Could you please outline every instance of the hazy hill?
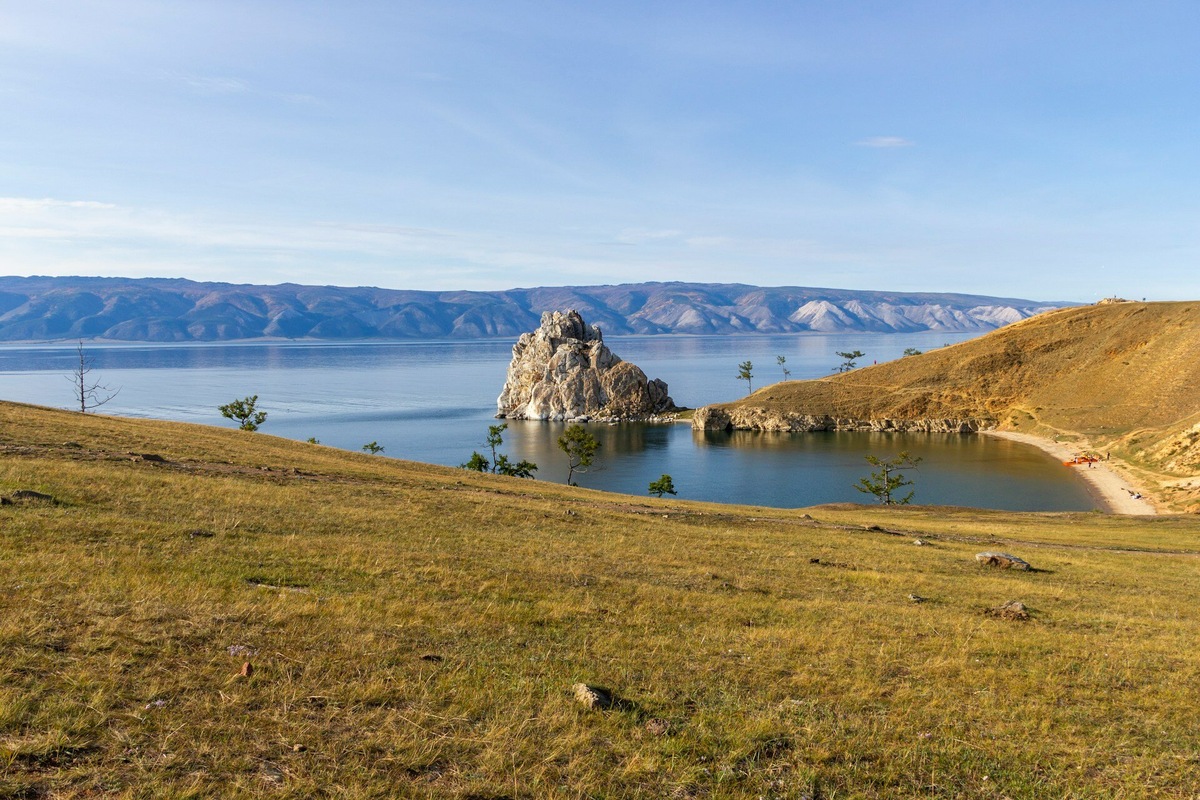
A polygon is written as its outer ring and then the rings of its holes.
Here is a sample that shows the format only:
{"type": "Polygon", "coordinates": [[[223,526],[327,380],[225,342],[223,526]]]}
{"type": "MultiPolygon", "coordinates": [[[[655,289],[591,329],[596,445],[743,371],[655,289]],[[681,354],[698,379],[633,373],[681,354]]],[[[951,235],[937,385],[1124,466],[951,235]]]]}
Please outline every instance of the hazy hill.
{"type": "Polygon", "coordinates": [[[1200,328],[1200,302],[1112,303],[1052,311],[960,344],[818,380],[788,382],[766,387],[743,400],[724,406],[736,414],[753,408],[768,414],[817,414],[860,419],[992,418],[1001,429],[1086,436],[1097,448],[1123,452],[1132,462],[1169,475],[1190,475],[1200,468],[1200,328]]]}
{"type": "Polygon", "coordinates": [[[0,341],[94,338],[159,342],[232,340],[265,337],[331,339],[384,338],[455,338],[512,337],[536,328],[544,311],[574,308],[609,334],[698,334],[863,331],[987,331],[1069,303],[955,294],[878,292],[796,287],[764,288],[738,284],[655,283],[607,286],[527,288],[495,292],[437,292],[283,284],[266,286],[192,282],[187,280],[66,277],[0,277],[0,341]]]}

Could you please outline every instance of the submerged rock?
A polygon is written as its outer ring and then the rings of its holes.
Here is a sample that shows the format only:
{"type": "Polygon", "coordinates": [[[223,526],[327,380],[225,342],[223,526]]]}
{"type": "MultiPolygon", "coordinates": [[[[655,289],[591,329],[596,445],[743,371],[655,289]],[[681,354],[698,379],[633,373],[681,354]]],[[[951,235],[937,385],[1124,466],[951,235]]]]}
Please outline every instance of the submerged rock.
{"type": "Polygon", "coordinates": [[[649,380],[640,368],[619,358],[604,344],[600,329],[586,323],[576,310],[564,312],[545,312],[537,330],[521,335],[514,347],[504,386],[497,402],[497,418],[569,421],[596,418],[615,420],[646,419],[676,410],[666,383],[660,380],[649,380]]]}

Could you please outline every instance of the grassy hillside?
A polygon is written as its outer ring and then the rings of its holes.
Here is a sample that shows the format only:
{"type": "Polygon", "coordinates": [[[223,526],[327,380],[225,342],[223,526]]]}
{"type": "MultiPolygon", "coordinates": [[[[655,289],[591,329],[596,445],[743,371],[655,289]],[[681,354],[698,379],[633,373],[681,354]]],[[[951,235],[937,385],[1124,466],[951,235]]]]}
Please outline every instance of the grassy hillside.
{"type": "Polygon", "coordinates": [[[1200,470],[1200,337],[1200,302],[1172,303],[1113,303],[1048,312],[964,343],[818,380],[788,382],[767,387],[727,407],[762,409],[769,412],[894,419],[993,417],[1001,429],[1026,431],[1052,437],[1079,438],[1089,446],[1121,457],[1157,486],[1168,501],[1184,508],[1196,502],[1200,481],[1191,480],[1200,470]]]}
{"type": "Polygon", "coordinates": [[[107,418],[0,403],[0,496],[15,498],[0,507],[0,797],[657,797],[896,798],[1191,797],[1200,792],[1199,707],[1191,700],[1200,672],[1193,650],[1200,631],[1195,595],[1200,519],[1180,516],[1139,520],[1092,514],[1017,514],[954,509],[837,506],[787,512],[625,497],[373,457],[225,429],[107,418]],[[1032,562],[1035,572],[1004,572],[977,565],[974,554],[988,548],[1009,551],[1032,562]],[[610,710],[586,710],[571,698],[577,681],[610,688],[621,701],[610,710]],[[1011,599],[1026,603],[1030,619],[1012,619],[992,611],[1011,599]]]}

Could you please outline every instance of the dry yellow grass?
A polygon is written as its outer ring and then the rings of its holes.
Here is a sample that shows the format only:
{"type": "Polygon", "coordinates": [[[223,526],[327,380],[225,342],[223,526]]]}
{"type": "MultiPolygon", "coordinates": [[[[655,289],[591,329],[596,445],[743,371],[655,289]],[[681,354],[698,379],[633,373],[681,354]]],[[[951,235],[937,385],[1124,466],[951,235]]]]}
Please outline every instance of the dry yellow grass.
{"type": "Polygon", "coordinates": [[[1191,699],[1200,668],[1192,654],[1200,629],[1195,597],[1200,522],[1188,516],[1137,520],[1090,514],[1015,514],[955,509],[840,506],[791,511],[633,498],[384,459],[224,429],[106,418],[0,403],[0,496],[30,489],[53,496],[0,506],[0,797],[824,797],[1191,797],[1200,792],[1199,709],[1191,699]],[[995,572],[976,565],[973,554],[985,549],[1009,549],[1035,564],[1032,573],[995,572]],[[624,702],[612,711],[585,711],[570,696],[577,681],[607,686],[624,702]],[[1009,599],[1027,603],[1033,619],[1016,623],[986,613],[1009,599]]]}
{"type": "Polygon", "coordinates": [[[1077,440],[1083,445],[1121,458],[1168,504],[1178,508],[1195,509],[1200,496],[1200,357],[1200,302],[1138,303],[1129,302],[1072,308],[1045,313],[968,342],[818,380],[788,382],[770,386],[727,406],[780,413],[813,414],[864,419],[991,418],[1002,428],[1077,440]]]}
{"type": "Polygon", "coordinates": [[[0,496],[28,489],[53,496],[0,506],[0,798],[208,796],[502,798],[658,796],[685,798],[1143,798],[1187,798],[1200,792],[1199,711],[1191,697],[1200,677],[1200,610],[1194,604],[1200,525],[1193,517],[1127,518],[853,506],[787,511],[632,498],[372,457],[225,429],[82,415],[0,403],[0,496]],[[570,696],[580,680],[611,688],[624,703],[609,711],[584,711],[570,696]],[[1031,573],[986,571],[972,557],[984,549],[1012,550],[1038,567],[1031,573]],[[1009,599],[1026,602],[1033,619],[1013,622],[987,613],[1009,599]]]}

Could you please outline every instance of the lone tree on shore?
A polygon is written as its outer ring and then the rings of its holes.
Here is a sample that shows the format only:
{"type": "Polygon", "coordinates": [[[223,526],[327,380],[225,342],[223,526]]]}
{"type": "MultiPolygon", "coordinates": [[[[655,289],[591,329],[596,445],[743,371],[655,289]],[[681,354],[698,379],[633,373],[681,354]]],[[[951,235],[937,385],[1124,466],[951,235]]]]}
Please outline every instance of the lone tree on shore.
{"type": "Polygon", "coordinates": [[[858,350],[852,351],[835,351],[835,354],[843,358],[844,362],[838,367],[838,372],[847,372],[855,369],[857,359],[864,357],[865,353],[858,350]]]}
{"type": "Polygon", "coordinates": [[[492,460],[474,450],[470,459],[459,467],[470,470],[523,478],[532,478],[534,473],[538,468],[535,463],[525,460],[513,463],[506,454],[496,452],[497,448],[503,444],[503,433],[508,427],[507,423],[489,426],[485,444],[491,449],[492,460]]]}
{"type": "Polygon", "coordinates": [[[748,387],[748,394],[752,392],[752,375],[753,366],[752,362],[748,360],[739,364],[738,379],[747,381],[748,387]]]}
{"type": "Polygon", "coordinates": [[[665,494],[677,495],[677,493],[671,476],[664,473],[658,480],[650,482],[648,489],[649,493],[660,498],[665,494]]]}
{"type": "Polygon", "coordinates": [[[786,357],[783,355],[778,355],[776,358],[778,365],[782,368],[783,376],[785,381],[789,379],[791,372],[785,365],[786,363],[786,357]]]}
{"type": "Polygon", "coordinates": [[[115,390],[103,385],[97,380],[93,380],[88,377],[92,370],[92,361],[90,357],[86,356],[81,339],[78,344],[78,363],[72,374],[66,378],[71,381],[80,412],[85,413],[90,409],[96,408],[105,404],[114,398],[119,392],[119,388],[115,390]]]}
{"type": "Polygon", "coordinates": [[[596,438],[581,425],[575,424],[569,426],[557,440],[558,447],[568,456],[568,468],[567,484],[572,486],[577,485],[573,481],[573,476],[576,471],[583,473],[591,466],[594,461],[595,455],[600,445],[596,438]]]}
{"type": "Polygon", "coordinates": [[[256,411],[257,395],[253,395],[219,406],[218,410],[224,417],[239,423],[239,429],[247,431],[255,431],[267,419],[267,411],[256,411]]]}
{"type": "Polygon", "coordinates": [[[913,481],[907,479],[903,474],[905,470],[916,469],[922,458],[913,457],[906,451],[901,451],[896,457],[883,459],[873,455],[865,455],[866,460],[878,469],[872,472],[869,478],[861,478],[854,488],[861,492],[874,495],[885,505],[896,504],[909,504],[915,493],[912,489],[904,497],[896,497],[895,493],[903,487],[912,485],[913,481]]]}

